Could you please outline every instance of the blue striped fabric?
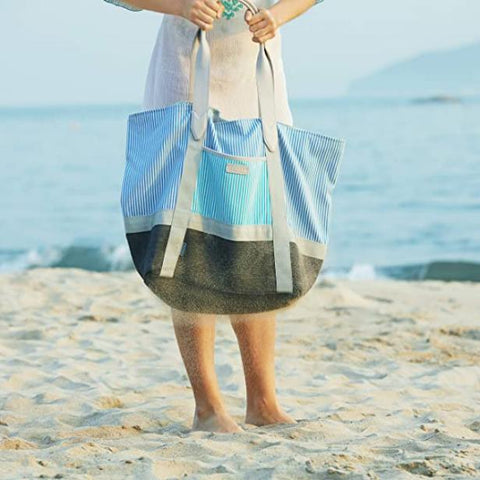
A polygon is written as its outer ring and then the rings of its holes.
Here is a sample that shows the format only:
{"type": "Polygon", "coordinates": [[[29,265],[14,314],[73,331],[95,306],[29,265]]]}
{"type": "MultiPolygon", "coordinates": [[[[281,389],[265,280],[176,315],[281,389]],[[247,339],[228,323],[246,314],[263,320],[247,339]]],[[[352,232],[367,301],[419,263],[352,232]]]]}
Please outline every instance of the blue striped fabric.
{"type": "Polygon", "coordinates": [[[260,161],[243,161],[215,154],[204,150],[197,180],[197,185],[192,204],[192,211],[206,217],[212,218],[223,223],[238,225],[259,225],[272,223],[270,212],[270,200],[267,179],[267,170],[266,160],[260,161]],[[227,164],[247,165],[249,170],[248,175],[225,172],[227,164]],[[230,201],[234,198],[235,202],[230,201]]]}
{"type": "MultiPolygon", "coordinates": [[[[231,225],[271,225],[270,200],[267,179],[267,170],[260,118],[215,121],[211,116],[208,122],[203,154],[191,211],[208,218],[231,225]],[[227,163],[247,165],[249,170],[248,175],[225,172],[227,163]]],[[[137,113],[129,116],[127,143],[127,159],[122,187],[121,204],[124,217],[148,216],[162,210],[174,210],[180,180],[183,160],[187,146],[192,106],[191,102],[178,102],[160,109],[137,113]]],[[[284,171],[287,206],[287,221],[296,236],[324,244],[328,241],[328,224],[331,207],[331,194],[337,179],[339,163],[343,153],[344,143],[340,140],[278,122],[277,127],[282,166],[284,171]]]]}

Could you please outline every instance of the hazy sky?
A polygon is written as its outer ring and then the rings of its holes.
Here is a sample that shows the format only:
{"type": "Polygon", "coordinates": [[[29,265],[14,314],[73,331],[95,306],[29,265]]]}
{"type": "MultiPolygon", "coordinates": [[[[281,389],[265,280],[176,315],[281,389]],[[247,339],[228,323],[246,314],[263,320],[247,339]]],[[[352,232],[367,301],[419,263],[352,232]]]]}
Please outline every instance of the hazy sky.
{"type": "MultiPolygon", "coordinates": [[[[141,102],[148,63],[162,16],[151,12],[131,12],[99,0],[0,0],[0,105],[13,105],[85,103],[141,102]]],[[[480,0],[324,0],[323,4],[317,5],[282,28],[284,60],[290,98],[342,95],[352,80],[388,64],[426,51],[454,47],[480,40],[480,0]]]]}

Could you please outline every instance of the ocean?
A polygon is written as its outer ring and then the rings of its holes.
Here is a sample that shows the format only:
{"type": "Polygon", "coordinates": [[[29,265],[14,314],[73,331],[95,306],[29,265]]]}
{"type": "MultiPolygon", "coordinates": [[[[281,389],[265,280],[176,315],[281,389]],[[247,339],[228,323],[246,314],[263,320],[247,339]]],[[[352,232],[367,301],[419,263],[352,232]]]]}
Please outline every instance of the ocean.
{"type": "MultiPolygon", "coordinates": [[[[423,103],[394,99],[342,99],[323,100],[290,100],[295,126],[346,139],[347,145],[334,195],[327,258],[320,277],[376,278],[387,277],[416,280],[426,278],[480,281],[480,100],[423,103]]],[[[136,105],[28,108],[0,108],[0,149],[2,184],[0,196],[0,215],[2,226],[0,241],[0,271],[8,272],[46,266],[59,267],[75,267],[100,271],[133,269],[123,229],[120,194],[125,158],[126,121],[128,114],[140,110],[136,105]]]]}

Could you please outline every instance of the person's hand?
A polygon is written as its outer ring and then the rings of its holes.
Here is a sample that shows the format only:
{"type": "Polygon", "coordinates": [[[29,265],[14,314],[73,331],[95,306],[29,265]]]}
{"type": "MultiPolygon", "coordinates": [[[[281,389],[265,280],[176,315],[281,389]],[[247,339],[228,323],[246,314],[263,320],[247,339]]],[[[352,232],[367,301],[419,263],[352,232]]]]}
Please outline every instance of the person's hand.
{"type": "Polygon", "coordinates": [[[183,0],[182,16],[195,24],[203,30],[212,30],[214,20],[220,18],[225,8],[223,4],[220,0],[183,0]]]}
{"type": "Polygon", "coordinates": [[[256,14],[252,14],[251,10],[247,10],[244,16],[245,20],[249,26],[249,29],[253,34],[252,40],[258,43],[262,43],[274,37],[278,28],[278,23],[272,12],[268,9],[262,8],[256,14]]]}

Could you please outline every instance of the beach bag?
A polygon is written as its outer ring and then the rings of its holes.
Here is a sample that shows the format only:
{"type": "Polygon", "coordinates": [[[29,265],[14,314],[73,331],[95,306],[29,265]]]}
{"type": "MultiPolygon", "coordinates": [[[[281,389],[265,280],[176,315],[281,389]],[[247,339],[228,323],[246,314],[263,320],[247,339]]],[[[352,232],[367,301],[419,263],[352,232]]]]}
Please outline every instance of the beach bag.
{"type": "MultiPolygon", "coordinates": [[[[128,118],[126,161],[121,192],[121,205],[127,242],[136,269],[147,287],[170,307],[187,312],[218,314],[242,314],[266,312],[290,307],[314,286],[325,257],[332,197],[344,148],[344,141],[276,121],[273,64],[265,44],[259,44],[256,73],[260,118],[222,119],[220,110],[209,107],[210,52],[205,30],[199,29],[194,38],[191,55],[190,101],[180,101],[161,108],[131,114],[128,118]]],[[[240,0],[254,15],[259,9],[249,0],[240,0]]]]}

